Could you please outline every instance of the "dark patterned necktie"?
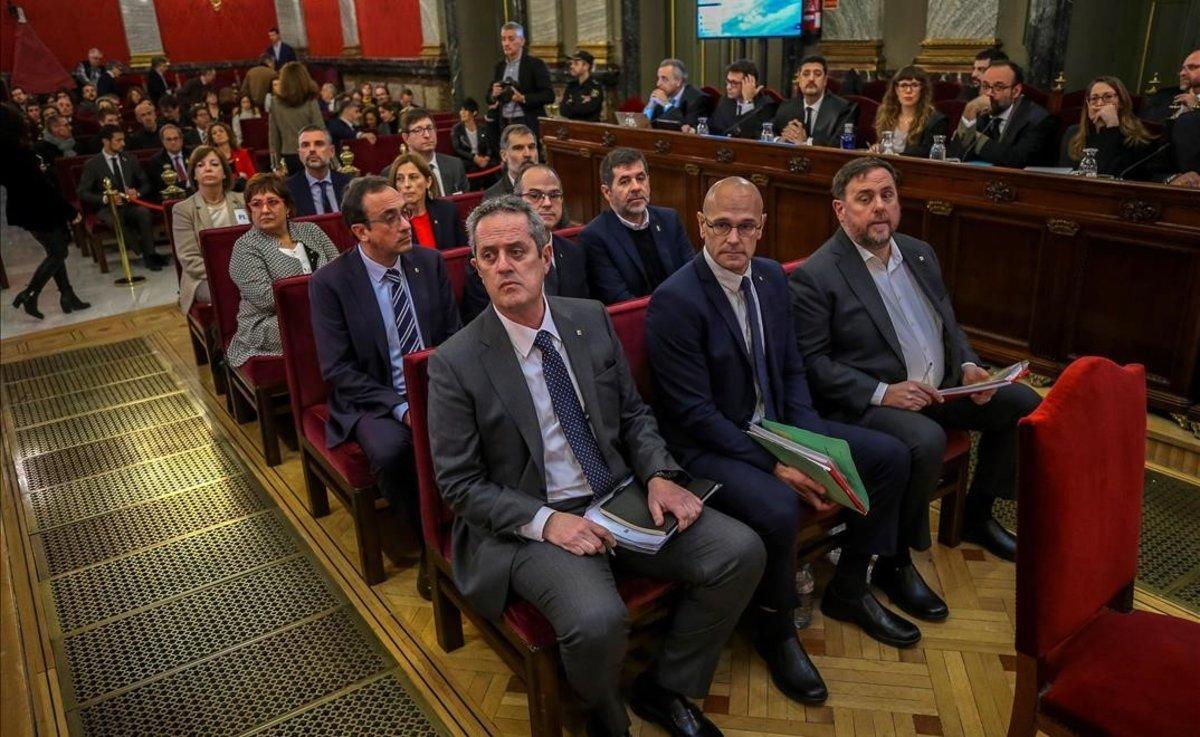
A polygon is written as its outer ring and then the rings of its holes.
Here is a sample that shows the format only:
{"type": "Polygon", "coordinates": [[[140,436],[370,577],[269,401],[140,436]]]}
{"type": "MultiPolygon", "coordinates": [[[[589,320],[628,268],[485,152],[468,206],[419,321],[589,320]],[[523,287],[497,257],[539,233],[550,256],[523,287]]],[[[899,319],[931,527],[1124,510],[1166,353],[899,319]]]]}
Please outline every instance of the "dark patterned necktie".
{"type": "Polygon", "coordinates": [[[398,271],[393,268],[385,271],[385,277],[390,283],[392,299],[392,306],[395,318],[401,352],[405,355],[422,349],[423,345],[419,332],[414,307],[404,283],[398,271]]]}
{"type": "Polygon", "coordinates": [[[541,351],[543,376],[551,398],[553,408],[570,446],[583,471],[595,498],[600,498],[609,493],[614,485],[611,471],[601,451],[581,405],[562,357],[554,346],[552,336],[547,330],[538,331],[534,344],[541,351]]]}
{"type": "Polygon", "coordinates": [[[766,419],[776,420],[773,399],[765,355],[765,347],[758,321],[758,309],[756,300],[749,277],[745,276],[741,279],[740,288],[746,303],[747,320],[749,325],[751,337],[751,354],[754,362],[755,374],[764,406],[764,412],[766,419]]]}

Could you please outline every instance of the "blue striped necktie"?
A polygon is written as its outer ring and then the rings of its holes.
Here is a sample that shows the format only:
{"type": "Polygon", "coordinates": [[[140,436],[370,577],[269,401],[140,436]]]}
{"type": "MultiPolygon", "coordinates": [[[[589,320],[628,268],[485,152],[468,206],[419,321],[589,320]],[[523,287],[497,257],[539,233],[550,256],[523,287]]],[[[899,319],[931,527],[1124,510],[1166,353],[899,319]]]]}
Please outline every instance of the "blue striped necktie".
{"type": "Polygon", "coordinates": [[[390,282],[392,307],[394,313],[401,352],[405,355],[422,349],[423,346],[412,301],[399,272],[394,268],[386,269],[385,278],[390,282]]]}

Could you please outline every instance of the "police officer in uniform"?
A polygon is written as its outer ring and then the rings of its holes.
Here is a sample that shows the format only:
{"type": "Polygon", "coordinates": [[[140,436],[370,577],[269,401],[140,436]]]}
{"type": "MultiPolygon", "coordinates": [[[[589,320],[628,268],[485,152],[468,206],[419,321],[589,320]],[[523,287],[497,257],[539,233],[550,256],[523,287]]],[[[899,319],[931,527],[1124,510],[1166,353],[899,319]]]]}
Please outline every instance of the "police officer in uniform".
{"type": "Polygon", "coordinates": [[[574,79],[567,83],[560,107],[560,114],[566,118],[584,121],[599,122],[603,105],[603,90],[599,82],[591,76],[595,57],[587,51],[577,50],[570,58],[570,74],[574,79]]]}

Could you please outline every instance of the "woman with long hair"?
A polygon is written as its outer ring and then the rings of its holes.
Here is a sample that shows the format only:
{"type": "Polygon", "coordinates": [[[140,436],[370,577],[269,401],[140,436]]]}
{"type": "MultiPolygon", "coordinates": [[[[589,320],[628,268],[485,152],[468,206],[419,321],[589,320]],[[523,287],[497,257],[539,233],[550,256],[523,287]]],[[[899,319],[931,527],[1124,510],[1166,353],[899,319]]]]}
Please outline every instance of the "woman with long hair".
{"type": "Polygon", "coordinates": [[[258,172],[249,151],[239,146],[239,141],[231,126],[222,122],[215,122],[210,125],[207,134],[207,143],[218,151],[230,165],[234,176],[233,188],[238,191],[243,189],[246,181],[258,172]]]}
{"type": "Polygon", "coordinates": [[[242,120],[254,119],[258,119],[262,117],[262,113],[258,106],[256,106],[252,98],[248,94],[244,94],[239,97],[232,118],[232,124],[235,135],[238,141],[244,140],[241,124],[242,120]]]}
{"type": "Polygon", "coordinates": [[[932,86],[928,77],[921,68],[911,65],[902,68],[893,75],[876,115],[875,129],[880,141],[872,146],[871,150],[877,153],[882,151],[882,140],[885,132],[892,132],[893,153],[916,157],[928,157],[934,135],[948,135],[948,122],[945,116],[932,106],[932,86]]]}
{"type": "Polygon", "coordinates": [[[300,62],[287,62],[279,72],[280,88],[278,96],[273,99],[269,120],[269,148],[273,160],[284,159],[289,174],[295,174],[303,168],[297,152],[299,131],[310,125],[324,127],[325,123],[317,103],[318,86],[300,62]]]}
{"type": "Polygon", "coordinates": [[[447,200],[437,199],[431,196],[433,173],[423,156],[413,153],[403,153],[395,159],[390,168],[390,183],[401,195],[405,202],[406,215],[412,226],[413,240],[419,245],[440,250],[455,248],[468,245],[465,229],[455,204],[447,200]]]}
{"type": "Polygon", "coordinates": [[[60,293],[60,306],[64,313],[85,309],[91,306],[77,297],[71,285],[65,264],[71,239],[69,226],[80,219],[79,213],[60,193],[55,175],[31,147],[26,119],[16,105],[0,104],[0,157],[5,163],[0,169],[0,183],[7,191],[7,215],[9,224],[28,230],[45,250],[46,256],[38,266],[27,285],[14,299],[13,306],[21,308],[29,315],[38,319],[44,318],[37,305],[38,296],[47,282],[53,279],[60,293]]]}
{"type": "Polygon", "coordinates": [[[1064,144],[1061,161],[1064,166],[1076,166],[1082,161],[1084,149],[1096,149],[1097,173],[1137,179],[1153,178],[1150,162],[1139,163],[1150,151],[1155,139],[1133,112],[1131,96],[1121,80],[1112,76],[1098,76],[1089,83],[1079,123],[1068,128],[1063,137],[1064,144]]]}

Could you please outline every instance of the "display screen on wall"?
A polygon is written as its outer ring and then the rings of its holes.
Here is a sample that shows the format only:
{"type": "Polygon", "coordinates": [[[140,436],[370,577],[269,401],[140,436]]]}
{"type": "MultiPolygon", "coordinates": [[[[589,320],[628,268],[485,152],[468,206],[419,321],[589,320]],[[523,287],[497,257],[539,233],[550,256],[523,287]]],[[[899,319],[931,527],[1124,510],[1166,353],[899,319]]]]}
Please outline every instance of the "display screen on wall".
{"type": "Polygon", "coordinates": [[[697,5],[697,37],[701,39],[779,37],[798,37],[802,35],[803,1],[799,0],[700,0],[697,5]]]}

